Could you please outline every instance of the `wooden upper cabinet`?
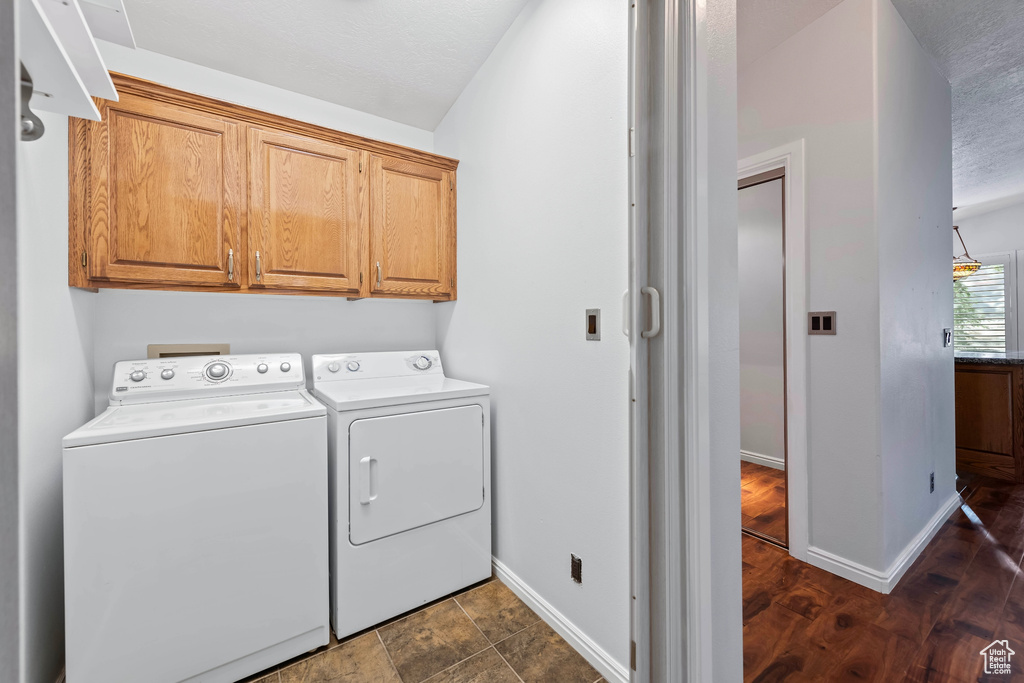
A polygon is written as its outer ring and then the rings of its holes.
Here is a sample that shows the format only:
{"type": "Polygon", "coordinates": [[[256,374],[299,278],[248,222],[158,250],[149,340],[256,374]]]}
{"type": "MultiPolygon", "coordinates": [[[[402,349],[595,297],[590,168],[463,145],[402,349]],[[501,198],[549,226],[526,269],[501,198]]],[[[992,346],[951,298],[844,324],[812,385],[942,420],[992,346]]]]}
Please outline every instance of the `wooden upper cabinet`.
{"type": "Polygon", "coordinates": [[[241,243],[241,220],[243,201],[243,150],[239,124],[187,109],[126,94],[119,102],[102,102],[102,121],[89,126],[85,133],[85,150],[77,150],[76,164],[85,164],[89,190],[71,194],[89,207],[82,259],[90,280],[238,287],[238,269],[232,267],[241,243]]]}
{"type": "Polygon", "coordinates": [[[71,286],[251,292],[454,300],[456,292],[455,243],[455,160],[282,117],[122,75],[111,74],[121,100],[117,102],[98,100],[102,121],[69,120],[69,282],[71,286]]]}
{"type": "Polygon", "coordinates": [[[371,294],[402,296],[447,300],[455,297],[455,274],[454,173],[437,167],[405,160],[374,155],[370,160],[370,234],[372,275],[371,294]]]}
{"type": "Polygon", "coordinates": [[[361,152],[336,144],[252,127],[249,131],[249,285],[278,289],[325,290],[356,295],[360,294],[360,270],[364,262],[361,221],[365,213],[360,170],[361,152]]]}

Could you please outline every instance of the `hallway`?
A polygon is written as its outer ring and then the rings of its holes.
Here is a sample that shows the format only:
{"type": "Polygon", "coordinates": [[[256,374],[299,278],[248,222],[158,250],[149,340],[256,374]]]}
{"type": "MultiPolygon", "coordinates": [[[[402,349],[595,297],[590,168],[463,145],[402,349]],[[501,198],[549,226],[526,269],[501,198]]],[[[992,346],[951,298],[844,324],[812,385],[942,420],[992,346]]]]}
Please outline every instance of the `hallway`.
{"type": "MultiPolygon", "coordinates": [[[[743,539],[743,657],[745,681],[895,681],[947,683],[981,680],[1008,680],[1007,676],[984,677],[981,650],[995,639],[1008,640],[1011,648],[1024,646],[1024,581],[1020,569],[1024,548],[1024,486],[987,479],[959,477],[957,485],[964,500],[890,595],[883,595],[789,557],[783,550],[745,535],[743,539]]],[[[1012,659],[1013,677],[1024,673],[1020,660],[1012,659]]]]}

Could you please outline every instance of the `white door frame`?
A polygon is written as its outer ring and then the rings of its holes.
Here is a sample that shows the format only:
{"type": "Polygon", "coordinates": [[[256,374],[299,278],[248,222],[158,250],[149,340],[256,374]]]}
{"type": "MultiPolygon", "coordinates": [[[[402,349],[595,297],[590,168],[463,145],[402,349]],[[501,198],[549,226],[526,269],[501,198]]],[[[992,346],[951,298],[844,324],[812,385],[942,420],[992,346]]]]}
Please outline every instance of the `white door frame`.
{"type": "Polygon", "coordinates": [[[635,130],[630,176],[635,208],[631,215],[630,322],[632,377],[631,585],[633,593],[632,634],[635,650],[630,680],[640,683],[667,681],[703,683],[713,680],[711,532],[709,345],[709,233],[708,142],[709,96],[708,18],[705,0],[636,0],[631,29],[630,124],[635,130]],[[643,337],[639,332],[652,330],[659,320],[660,333],[643,337]],[[660,293],[660,305],[652,294],[660,293]]]}
{"type": "Polygon", "coordinates": [[[19,552],[18,433],[17,264],[17,207],[16,176],[18,147],[25,143],[19,142],[20,92],[20,71],[17,48],[18,2],[0,2],[0,73],[7,74],[0,79],[0,334],[0,681],[18,681],[21,677],[21,620],[19,552]]]}
{"type": "Polygon", "coordinates": [[[790,554],[797,559],[806,560],[809,540],[808,515],[808,391],[807,380],[808,338],[806,332],[808,252],[806,225],[805,144],[803,138],[788,144],[739,160],[738,167],[738,180],[779,169],[784,169],[785,288],[786,328],[786,461],[788,504],[788,545],[790,554]]]}

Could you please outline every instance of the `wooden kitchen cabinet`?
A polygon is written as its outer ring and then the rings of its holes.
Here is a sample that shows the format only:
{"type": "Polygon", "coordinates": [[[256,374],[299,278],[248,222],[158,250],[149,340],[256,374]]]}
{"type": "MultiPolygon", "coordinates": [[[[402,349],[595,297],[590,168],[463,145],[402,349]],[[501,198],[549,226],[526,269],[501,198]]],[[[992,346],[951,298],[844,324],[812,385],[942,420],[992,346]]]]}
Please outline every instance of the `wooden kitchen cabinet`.
{"type": "Polygon", "coordinates": [[[454,298],[455,288],[454,267],[455,251],[454,198],[454,174],[439,168],[388,157],[372,156],[370,162],[370,239],[374,278],[371,291],[374,295],[418,296],[437,299],[454,298]]]}
{"type": "Polygon", "coordinates": [[[355,296],[360,294],[360,270],[366,260],[362,245],[364,230],[361,222],[365,214],[363,185],[360,172],[361,152],[338,144],[259,128],[249,128],[249,253],[253,255],[248,264],[249,286],[310,291],[330,291],[355,296]]]}
{"type": "Polygon", "coordinates": [[[955,399],[956,467],[959,472],[972,472],[991,477],[1024,483],[1024,365],[1015,364],[974,363],[957,361],[955,371],[955,399]]]}
{"type": "Polygon", "coordinates": [[[70,286],[267,293],[454,300],[456,293],[456,160],[269,114],[114,73],[120,102],[98,101],[103,121],[70,120],[69,282],[70,286]]]}
{"type": "Polygon", "coordinates": [[[101,102],[102,121],[71,126],[71,285],[104,286],[108,283],[187,285],[221,288],[238,288],[238,276],[232,262],[240,247],[244,189],[244,165],[240,125],[217,116],[125,93],[119,102],[101,102]]]}

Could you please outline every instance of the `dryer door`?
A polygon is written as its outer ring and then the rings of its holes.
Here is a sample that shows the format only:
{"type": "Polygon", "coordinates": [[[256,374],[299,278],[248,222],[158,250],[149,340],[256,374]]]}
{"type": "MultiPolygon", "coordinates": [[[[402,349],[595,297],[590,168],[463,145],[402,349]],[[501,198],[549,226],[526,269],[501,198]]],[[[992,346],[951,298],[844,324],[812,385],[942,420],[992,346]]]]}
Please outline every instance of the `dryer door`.
{"type": "Polygon", "coordinates": [[[349,537],[352,544],[358,545],[479,509],[483,504],[484,473],[483,416],[480,405],[459,407],[363,419],[352,422],[349,432],[350,446],[350,520],[349,537]]]}

